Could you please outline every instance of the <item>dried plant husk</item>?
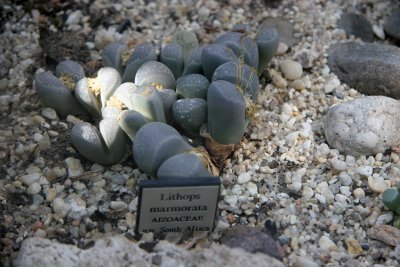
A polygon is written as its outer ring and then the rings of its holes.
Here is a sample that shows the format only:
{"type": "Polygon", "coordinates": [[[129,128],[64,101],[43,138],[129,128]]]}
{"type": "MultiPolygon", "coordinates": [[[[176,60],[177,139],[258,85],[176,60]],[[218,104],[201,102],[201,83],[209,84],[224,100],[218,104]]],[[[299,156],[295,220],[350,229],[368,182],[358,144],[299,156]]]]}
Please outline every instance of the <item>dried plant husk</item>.
{"type": "Polygon", "coordinates": [[[200,136],[204,138],[205,142],[205,147],[211,160],[211,161],[219,171],[220,172],[223,168],[225,164],[225,160],[239,147],[239,144],[220,144],[213,139],[208,132],[207,133],[206,127],[202,127],[200,131],[200,136]]]}

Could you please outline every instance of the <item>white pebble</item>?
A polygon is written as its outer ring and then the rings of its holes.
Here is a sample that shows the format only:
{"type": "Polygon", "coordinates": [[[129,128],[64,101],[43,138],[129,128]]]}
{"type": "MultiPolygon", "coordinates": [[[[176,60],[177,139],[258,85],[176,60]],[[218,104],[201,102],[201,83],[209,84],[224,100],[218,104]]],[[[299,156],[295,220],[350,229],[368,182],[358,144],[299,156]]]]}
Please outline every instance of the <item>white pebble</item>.
{"type": "Polygon", "coordinates": [[[393,213],[391,212],[387,212],[389,213],[385,213],[381,215],[380,215],[376,221],[376,224],[383,225],[381,224],[386,224],[390,223],[393,219],[393,213]]]}
{"type": "Polygon", "coordinates": [[[244,173],[242,173],[238,176],[237,181],[238,184],[243,184],[249,182],[251,180],[251,176],[250,173],[246,172],[244,173]]]}
{"type": "Polygon", "coordinates": [[[331,75],[327,80],[324,86],[324,91],[326,94],[331,93],[334,89],[340,85],[340,82],[336,76],[337,75],[331,75]]]}
{"type": "Polygon", "coordinates": [[[37,182],[32,183],[28,188],[27,191],[28,194],[33,194],[31,195],[39,193],[41,191],[41,187],[39,183],[37,182]]]}
{"type": "Polygon", "coordinates": [[[65,23],[68,25],[75,25],[79,23],[82,17],[82,12],[80,10],[76,10],[78,11],[75,11],[69,14],[69,15],[65,23]]]}
{"type": "Polygon", "coordinates": [[[353,194],[356,199],[360,199],[365,197],[365,193],[363,189],[361,188],[356,188],[353,192],[353,194]]]}
{"type": "Polygon", "coordinates": [[[84,171],[84,169],[79,159],[73,158],[74,157],[70,157],[66,159],[65,162],[67,164],[68,174],[69,177],[77,176],[81,175],[84,171]]]}
{"type": "Polygon", "coordinates": [[[229,205],[234,206],[236,205],[238,199],[236,195],[231,195],[229,196],[225,196],[225,199],[224,197],[225,203],[226,201],[229,205]]]}
{"type": "Polygon", "coordinates": [[[361,166],[356,168],[356,173],[357,173],[363,176],[371,176],[373,172],[373,167],[369,166],[361,166]]]}
{"type": "Polygon", "coordinates": [[[335,158],[332,159],[331,164],[332,162],[332,167],[337,170],[342,171],[347,169],[347,166],[345,162],[341,160],[340,160],[335,157],[335,158]]]}
{"type": "Polygon", "coordinates": [[[281,71],[283,75],[286,79],[293,80],[300,79],[302,75],[303,71],[301,64],[295,61],[291,60],[283,60],[280,64],[279,66],[281,71]]]}
{"type": "Polygon", "coordinates": [[[246,187],[248,192],[249,192],[251,196],[254,196],[258,194],[258,189],[256,184],[252,182],[250,182],[246,185],[248,186],[246,187]]]}
{"type": "Polygon", "coordinates": [[[324,236],[321,237],[318,242],[321,249],[323,250],[327,250],[331,251],[336,250],[337,247],[335,243],[328,237],[324,235],[324,236]]]}
{"type": "Polygon", "coordinates": [[[348,186],[352,184],[352,179],[350,175],[346,172],[342,172],[339,174],[339,178],[341,182],[344,186],[348,186]]]}
{"type": "Polygon", "coordinates": [[[26,185],[30,186],[31,185],[34,183],[39,181],[41,174],[42,173],[29,173],[31,174],[24,175],[19,177],[19,180],[26,185]]]}
{"type": "Polygon", "coordinates": [[[348,197],[351,195],[350,188],[349,186],[341,186],[339,189],[341,194],[342,194],[348,197]]]}
{"type": "Polygon", "coordinates": [[[110,204],[110,208],[114,210],[123,210],[127,208],[127,204],[125,202],[121,201],[111,201],[110,204]]]}
{"type": "Polygon", "coordinates": [[[376,178],[369,176],[368,179],[368,184],[372,191],[376,192],[377,193],[383,193],[388,187],[383,178],[383,177],[380,176],[376,178]]]}
{"type": "Polygon", "coordinates": [[[385,39],[385,35],[384,30],[380,27],[378,25],[374,24],[372,27],[372,29],[374,33],[379,39],[383,40],[385,39]]]}
{"type": "Polygon", "coordinates": [[[59,217],[63,218],[68,214],[69,210],[69,206],[65,203],[64,199],[60,198],[55,198],[52,203],[52,207],[55,214],[56,213],[59,217]]]}
{"type": "Polygon", "coordinates": [[[51,120],[54,120],[58,118],[56,111],[54,109],[47,107],[45,108],[43,108],[42,113],[41,111],[42,116],[51,120]]]}
{"type": "Polygon", "coordinates": [[[308,186],[304,186],[303,188],[302,195],[303,199],[306,201],[310,200],[313,196],[314,194],[314,192],[312,188],[308,186]]]}

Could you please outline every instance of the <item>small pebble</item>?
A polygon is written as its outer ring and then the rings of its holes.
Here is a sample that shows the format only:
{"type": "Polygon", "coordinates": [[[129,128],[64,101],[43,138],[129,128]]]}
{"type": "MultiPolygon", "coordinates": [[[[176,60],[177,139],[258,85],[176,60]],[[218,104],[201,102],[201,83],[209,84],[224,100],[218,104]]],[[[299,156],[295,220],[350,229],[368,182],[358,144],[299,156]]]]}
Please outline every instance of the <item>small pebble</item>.
{"type": "Polygon", "coordinates": [[[246,172],[245,173],[241,173],[238,177],[237,182],[239,184],[243,184],[248,182],[251,181],[251,177],[250,173],[246,172]]]}
{"type": "Polygon", "coordinates": [[[293,80],[300,79],[302,75],[303,71],[301,64],[295,61],[291,60],[282,60],[279,66],[281,71],[283,75],[286,79],[293,80]]]}
{"type": "Polygon", "coordinates": [[[304,81],[302,79],[298,79],[294,81],[293,81],[291,85],[295,90],[300,91],[305,90],[306,87],[304,81]]]}
{"type": "Polygon", "coordinates": [[[65,162],[67,166],[68,172],[68,177],[72,177],[81,175],[84,171],[84,169],[79,159],[78,159],[70,157],[66,159],[65,162]]]}
{"type": "Polygon", "coordinates": [[[370,176],[368,178],[368,185],[372,191],[376,192],[377,193],[383,193],[388,187],[388,186],[385,182],[383,178],[383,177],[374,178],[370,176]]]}
{"type": "Polygon", "coordinates": [[[361,188],[356,188],[353,192],[353,194],[356,199],[360,199],[365,197],[365,193],[363,189],[361,188]]]}
{"type": "Polygon", "coordinates": [[[361,255],[359,254],[363,253],[363,249],[361,248],[360,244],[357,239],[353,238],[349,238],[345,240],[346,247],[347,245],[348,253],[351,255],[361,255]]]}
{"type": "Polygon", "coordinates": [[[30,186],[31,185],[36,182],[38,182],[41,176],[41,173],[39,173],[35,172],[37,173],[32,173],[25,175],[19,177],[19,180],[26,185],[30,186]]]}
{"type": "Polygon", "coordinates": [[[27,193],[33,195],[39,193],[41,191],[41,187],[39,183],[37,182],[32,183],[29,187],[28,186],[27,193]]]}
{"type": "Polygon", "coordinates": [[[322,250],[326,250],[333,251],[337,249],[337,247],[335,243],[327,236],[323,235],[324,236],[321,236],[318,242],[319,245],[322,250]]]}

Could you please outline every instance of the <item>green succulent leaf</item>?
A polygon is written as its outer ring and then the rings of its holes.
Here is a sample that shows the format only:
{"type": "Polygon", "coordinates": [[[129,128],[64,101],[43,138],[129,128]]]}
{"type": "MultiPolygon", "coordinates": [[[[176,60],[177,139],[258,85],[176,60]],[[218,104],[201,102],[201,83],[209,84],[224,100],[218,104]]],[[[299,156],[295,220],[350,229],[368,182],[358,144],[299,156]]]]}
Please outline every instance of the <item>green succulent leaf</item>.
{"type": "Polygon", "coordinates": [[[165,118],[166,122],[169,122],[171,118],[172,114],[172,107],[175,102],[177,99],[177,94],[174,90],[170,89],[159,89],[158,92],[161,98],[163,105],[165,118]]]}
{"type": "Polygon", "coordinates": [[[183,69],[184,65],[184,59],[183,48],[178,44],[171,44],[164,46],[161,51],[160,57],[160,61],[170,69],[176,79],[178,79],[182,74],[183,69]]]}
{"type": "Polygon", "coordinates": [[[259,53],[257,45],[252,38],[245,34],[238,32],[228,32],[216,39],[214,43],[219,43],[224,45],[232,49],[236,56],[244,60],[244,63],[256,69],[258,68],[259,62],[259,53]]]}
{"type": "Polygon", "coordinates": [[[205,123],[207,119],[207,103],[205,100],[197,98],[188,98],[186,99],[181,99],[175,102],[172,108],[173,117],[175,122],[185,131],[185,133],[192,137],[199,136],[200,130],[201,125],[205,123]]]}
{"type": "Polygon", "coordinates": [[[107,107],[104,112],[106,117],[99,122],[99,130],[89,123],[84,122],[74,125],[71,131],[71,140],[73,145],[83,157],[93,162],[104,165],[111,165],[120,161],[124,153],[126,147],[127,141],[126,137],[123,131],[119,126],[116,116],[119,112],[111,107],[107,107]]]}
{"type": "Polygon", "coordinates": [[[215,43],[207,46],[203,49],[201,57],[203,70],[205,77],[210,81],[215,70],[221,65],[227,62],[232,61],[239,62],[239,59],[232,50],[226,46],[222,44],[215,43]]]}
{"type": "Polygon", "coordinates": [[[139,86],[147,85],[151,85],[162,88],[167,89],[171,89],[175,90],[176,85],[174,76],[170,69],[162,63],[155,61],[150,61],[143,64],[138,70],[135,77],[135,84],[139,86]]]}
{"type": "Polygon", "coordinates": [[[187,179],[199,177],[207,177],[212,176],[211,174],[204,165],[201,159],[196,155],[189,153],[181,153],[183,154],[178,154],[171,157],[166,160],[162,163],[158,169],[157,174],[157,178],[159,179],[178,178],[187,179]]]}
{"type": "Polygon", "coordinates": [[[127,134],[129,138],[133,141],[136,134],[139,129],[144,125],[148,123],[147,119],[140,113],[134,110],[123,110],[119,115],[118,120],[119,124],[123,131],[127,134]]]}
{"type": "Polygon", "coordinates": [[[148,43],[149,42],[145,42],[140,44],[134,49],[134,50],[127,61],[123,77],[122,78],[122,82],[133,82],[135,81],[135,77],[139,68],[145,63],[151,61],[156,61],[157,57],[156,52],[152,44],[148,43]]]}
{"type": "Polygon", "coordinates": [[[255,39],[255,41],[258,47],[259,55],[259,59],[258,74],[260,75],[264,70],[276,52],[279,44],[279,35],[276,29],[274,28],[269,27],[265,27],[258,33],[255,39]]]}
{"type": "Polygon", "coordinates": [[[102,53],[102,57],[103,63],[105,67],[111,67],[116,69],[122,76],[124,68],[123,63],[123,54],[127,52],[128,50],[128,46],[120,42],[112,42],[105,47],[102,53]]]}
{"type": "Polygon", "coordinates": [[[208,101],[208,118],[207,125],[210,136],[217,142],[224,145],[231,144],[235,144],[239,143],[244,133],[246,124],[245,115],[246,105],[243,97],[235,85],[227,81],[219,80],[211,83],[208,90],[207,103],[208,101]]]}
{"type": "Polygon", "coordinates": [[[203,70],[201,57],[203,49],[203,47],[195,47],[190,53],[187,61],[184,62],[186,62],[183,70],[182,76],[185,76],[191,74],[203,74],[203,70]]]}
{"type": "Polygon", "coordinates": [[[190,56],[191,51],[197,47],[198,47],[198,40],[195,34],[189,31],[180,31],[176,32],[172,39],[171,43],[174,44],[178,44],[183,48],[184,60],[185,63],[188,62],[189,54],[190,56]]]}
{"type": "Polygon", "coordinates": [[[74,90],[75,85],[80,79],[84,78],[85,74],[83,67],[78,63],[74,61],[70,60],[64,60],[57,64],[56,69],[56,73],[55,71],[56,76],[64,82],[64,84],[68,83],[72,83],[70,87],[66,85],[70,90],[74,90]]]}
{"type": "Polygon", "coordinates": [[[209,84],[209,82],[206,77],[200,74],[189,74],[178,79],[176,89],[177,94],[179,98],[197,98],[206,99],[207,97],[207,92],[209,84]]]}

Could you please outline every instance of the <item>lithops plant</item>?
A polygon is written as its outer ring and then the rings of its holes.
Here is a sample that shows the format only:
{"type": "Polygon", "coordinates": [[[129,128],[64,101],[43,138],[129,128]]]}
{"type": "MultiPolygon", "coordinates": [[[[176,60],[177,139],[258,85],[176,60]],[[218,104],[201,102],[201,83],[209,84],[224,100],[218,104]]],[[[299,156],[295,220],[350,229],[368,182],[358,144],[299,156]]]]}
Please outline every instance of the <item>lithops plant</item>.
{"type": "Polygon", "coordinates": [[[180,178],[186,178],[207,177],[212,176],[210,172],[206,167],[202,159],[198,155],[190,153],[182,153],[173,156],[169,158],[162,163],[158,169],[157,174],[157,179],[180,178]]]}
{"type": "Polygon", "coordinates": [[[396,188],[390,188],[385,190],[382,195],[382,200],[385,206],[392,211],[400,215],[400,183],[398,183],[396,188]]]}
{"type": "Polygon", "coordinates": [[[178,44],[170,44],[165,46],[164,46],[161,51],[160,58],[161,63],[162,63],[168,67],[172,72],[176,80],[177,79],[181,76],[183,70],[184,62],[184,52],[182,47],[178,44]]]}
{"type": "Polygon", "coordinates": [[[56,67],[56,73],[57,77],[49,71],[38,73],[35,77],[34,82],[34,86],[39,96],[45,105],[54,108],[60,117],[65,117],[70,114],[75,115],[81,115],[86,112],[73,96],[76,83],[78,80],[84,77],[84,71],[81,65],[71,60],[67,60],[59,63],[56,67]]]}
{"type": "Polygon", "coordinates": [[[124,73],[122,77],[123,82],[132,82],[135,80],[136,74],[140,67],[145,63],[151,61],[155,61],[157,58],[156,53],[154,48],[150,43],[146,42],[145,43],[139,44],[134,50],[126,62],[125,65],[124,73]]]}
{"type": "Polygon", "coordinates": [[[159,167],[164,161],[173,156],[181,153],[190,151],[194,148],[186,142],[179,133],[179,132],[172,127],[164,123],[157,122],[153,122],[145,125],[140,128],[135,137],[133,144],[133,154],[135,161],[140,169],[144,171],[152,177],[156,177],[157,171],[159,167]]]}
{"type": "Polygon", "coordinates": [[[127,142],[125,133],[123,131],[119,126],[117,118],[121,110],[115,107],[106,107],[102,112],[103,119],[99,123],[99,130],[91,124],[86,122],[75,124],[71,131],[71,140],[73,145],[78,151],[82,155],[89,160],[104,165],[111,165],[120,161],[125,151],[127,142]]]}
{"type": "Polygon", "coordinates": [[[198,40],[195,34],[191,32],[187,31],[179,31],[174,34],[174,35],[171,42],[173,44],[177,44],[181,46],[183,50],[184,60],[185,63],[188,62],[189,56],[190,55],[192,50],[198,47],[198,40]]]}
{"type": "Polygon", "coordinates": [[[200,128],[207,120],[207,103],[205,100],[198,98],[188,98],[184,99],[181,99],[175,102],[172,108],[172,112],[174,120],[183,130],[186,134],[190,136],[195,137],[200,135],[200,128]]]}
{"type": "Polygon", "coordinates": [[[255,41],[257,45],[259,53],[259,57],[258,74],[260,75],[264,70],[269,62],[270,62],[273,56],[276,52],[279,44],[279,35],[276,29],[271,27],[267,27],[263,28],[256,34],[255,41]]]}
{"type": "Polygon", "coordinates": [[[106,107],[106,103],[114,93],[114,92],[121,83],[121,78],[119,73],[116,69],[109,67],[104,67],[98,71],[97,77],[93,78],[84,78],[79,81],[76,86],[75,95],[77,99],[86,110],[95,118],[101,118],[102,110],[106,107]]]}
{"type": "Polygon", "coordinates": [[[176,91],[178,98],[196,98],[207,99],[207,91],[209,86],[209,82],[207,78],[200,74],[189,74],[177,80],[176,91]]]}
{"type": "Polygon", "coordinates": [[[257,70],[259,63],[259,53],[257,45],[254,40],[244,33],[236,32],[228,32],[216,39],[216,43],[222,44],[232,49],[238,58],[242,58],[242,59],[247,65],[251,66],[257,70]]]}
{"type": "Polygon", "coordinates": [[[201,57],[202,66],[205,77],[209,80],[211,80],[213,74],[216,69],[221,65],[225,63],[230,61],[239,62],[239,58],[235,54],[230,48],[222,44],[215,43],[208,46],[203,49],[201,57]]]}
{"type": "Polygon", "coordinates": [[[127,62],[124,63],[126,56],[128,50],[128,46],[122,43],[118,42],[112,42],[103,49],[102,55],[103,65],[106,67],[110,67],[114,68],[119,71],[122,76],[124,70],[124,66],[127,62]]]}
{"type": "Polygon", "coordinates": [[[139,86],[144,85],[153,85],[157,87],[155,88],[160,88],[175,89],[176,85],[175,79],[173,74],[169,68],[163,64],[159,62],[155,61],[150,61],[143,64],[138,70],[135,77],[135,84],[139,86]]]}
{"type": "Polygon", "coordinates": [[[138,86],[132,83],[128,82],[122,84],[116,89],[114,94],[112,98],[111,97],[112,104],[118,107],[125,107],[130,110],[134,110],[140,113],[149,121],[156,121],[165,122],[164,108],[162,100],[158,91],[153,85],[144,85],[138,86]]]}

